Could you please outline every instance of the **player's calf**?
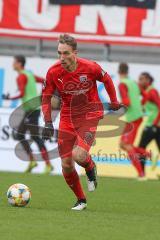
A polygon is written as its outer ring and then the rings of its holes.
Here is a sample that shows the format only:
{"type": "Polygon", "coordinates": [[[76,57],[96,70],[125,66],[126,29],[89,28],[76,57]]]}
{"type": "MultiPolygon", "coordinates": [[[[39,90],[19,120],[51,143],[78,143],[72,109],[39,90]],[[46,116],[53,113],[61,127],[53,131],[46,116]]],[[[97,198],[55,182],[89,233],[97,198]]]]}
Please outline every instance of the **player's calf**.
{"type": "Polygon", "coordinates": [[[92,192],[95,191],[96,187],[97,189],[97,171],[95,163],[92,169],[88,171],[86,170],[87,179],[88,191],[92,192]]]}

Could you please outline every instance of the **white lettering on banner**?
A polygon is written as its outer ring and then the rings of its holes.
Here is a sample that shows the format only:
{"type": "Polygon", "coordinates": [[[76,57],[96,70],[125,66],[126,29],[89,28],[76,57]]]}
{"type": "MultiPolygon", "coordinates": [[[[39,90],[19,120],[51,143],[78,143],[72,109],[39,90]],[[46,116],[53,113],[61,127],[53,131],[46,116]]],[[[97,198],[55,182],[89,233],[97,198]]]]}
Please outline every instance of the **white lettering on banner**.
{"type": "Polygon", "coordinates": [[[85,32],[92,33],[96,33],[98,29],[98,18],[99,16],[103,24],[104,28],[108,34],[125,34],[126,23],[127,9],[128,8],[118,7],[114,6],[116,7],[93,6],[86,6],[82,5],[80,8],[80,15],[76,17],[75,32],[80,32],[84,33],[85,32]]]}
{"type": "Polygon", "coordinates": [[[154,10],[149,10],[147,11],[147,15],[145,20],[143,20],[142,29],[142,36],[160,36],[160,1],[158,0],[156,4],[156,9],[154,10]]]}
{"type": "Polygon", "coordinates": [[[55,6],[49,5],[49,1],[47,0],[41,0],[42,2],[42,10],[39,14],[38,9],[38,4],[40,0],[28,1],[24,0],[20,0],[19,3],[19,21],[22,26],[22,27],[27,28],[40,30],[50,30],[56,27],[59,22],[60,18],[60,6],[55,6]]]}
{"type": "Polygon", "coordinates": [[[2,20],[3,10],[3,0],[0,0],[0,22],[2,20]]]}

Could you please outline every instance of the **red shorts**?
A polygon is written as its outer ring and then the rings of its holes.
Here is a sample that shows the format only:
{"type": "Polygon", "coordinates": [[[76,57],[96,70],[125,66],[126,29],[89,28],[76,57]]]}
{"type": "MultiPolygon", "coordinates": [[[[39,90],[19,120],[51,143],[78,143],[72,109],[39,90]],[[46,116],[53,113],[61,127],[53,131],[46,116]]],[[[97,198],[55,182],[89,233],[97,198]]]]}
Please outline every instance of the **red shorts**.
{"type": "Polygon", "coordinates": [[[134,121],[126,124],[126,125],[124,129],[123,133],[121,137],[121,141],[127,144],[133,144],[138,130],[140,125],[142,122],[142,118],[139,119],[134,121]]]}
{"type": "Polygon", "coordinates": [[[89,121],[84,119],[78,118],[80,119],[75,119],[75,123],[73,118],[73,122],[69,121],[65,121],[61,119],[59,127],[58,144],[59,153],[61,158],[67,157],[71,157],[74,146],[78,146],[89,152],[90,149],[95,139],[96,130],[98,125],[99,119],[96,118],[89,121]]]}

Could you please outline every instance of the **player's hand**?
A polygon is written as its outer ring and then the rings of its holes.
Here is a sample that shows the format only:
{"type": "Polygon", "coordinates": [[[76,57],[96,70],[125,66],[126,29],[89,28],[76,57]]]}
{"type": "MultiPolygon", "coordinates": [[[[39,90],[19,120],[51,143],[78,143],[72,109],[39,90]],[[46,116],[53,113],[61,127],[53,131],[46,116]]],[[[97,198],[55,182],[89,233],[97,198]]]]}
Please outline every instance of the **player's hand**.
{"type": "Polygon", "coordinates": [[[109,104],[109,106],[108,110],[116,111],[125,106],[123,105],[118,102],[113,102],[109,104]]]}
{"type": "Polygon", "coordinates": [[[54,128],[52,122],[47,122],[46,124],[45,122],[45,127],[43,129],[42,134],[42,138],[43,140],[47,140],[51,139],[52,136],[53,138],[54,132],[54,128]]]}
{"type": "Polygon", "coordinates": [[[2,99],[7,100],[11,99],[10,98],[10,94],[8,93],[6,94],[2,94],[2,99]]]}

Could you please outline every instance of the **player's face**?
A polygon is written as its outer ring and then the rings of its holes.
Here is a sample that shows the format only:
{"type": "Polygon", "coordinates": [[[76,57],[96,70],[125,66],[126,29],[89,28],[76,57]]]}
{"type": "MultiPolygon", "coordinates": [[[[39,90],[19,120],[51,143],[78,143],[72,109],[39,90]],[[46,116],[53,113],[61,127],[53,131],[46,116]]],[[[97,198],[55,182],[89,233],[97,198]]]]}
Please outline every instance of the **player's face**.
{"type": "Polygon", "coordinates": [[[61,63],[64,68],[70,70],[73,68],[74,68],[75,64],[76,64],[76,60],[77,50],[73,50],[72,47],[66,44],[63,44],[59,43],[58,48],[58,55],[61,63]]]}
{"type": "Polygon", "coordinates": [[[15,59],[14,58],[13,64],[13,68],[15,71],[19,71],[21,68],[22,67],[20,62],[19,62],[15,59]]]}
{"type": "Polygon", "coordinates": [[[147,88],[149,84],[149,80],[148,79],[145,75],[141,74],[139,77],[139,85],[143,88],[145,88],[143,89],[147,88]]]}

